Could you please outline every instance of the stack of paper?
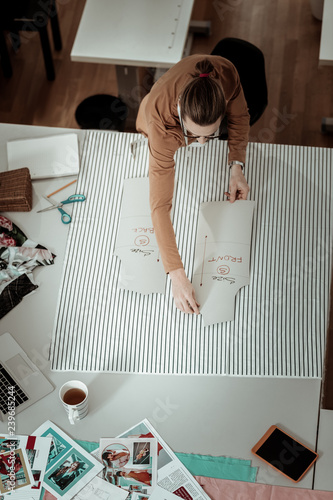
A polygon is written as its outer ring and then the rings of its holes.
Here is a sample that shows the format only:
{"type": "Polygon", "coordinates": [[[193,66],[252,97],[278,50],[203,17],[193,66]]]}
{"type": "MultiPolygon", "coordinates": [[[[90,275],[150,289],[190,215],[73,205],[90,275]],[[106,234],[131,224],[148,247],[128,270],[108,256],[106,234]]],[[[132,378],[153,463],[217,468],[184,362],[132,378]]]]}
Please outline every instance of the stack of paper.
{"type": "Polygon", "coordinates": [[[79,161],[78,142],[77,135],[73,133],[33,139],[28,139],[11,141],[7,143],[8,170],[14,170],[25,167],[29,168],[31,179],[39,179],[64,176],[77,175],[79,171],[79,161]]]}
{"type": "Polygon", "coordinates": [[[15,436],[7,435],[0,435],[0,490],[2,495],[9,494],[16,499],[25,500],[38,500],[40,496],[51,444],[51,438],[46,437],[26,436],[19,435],[15,436]]]}

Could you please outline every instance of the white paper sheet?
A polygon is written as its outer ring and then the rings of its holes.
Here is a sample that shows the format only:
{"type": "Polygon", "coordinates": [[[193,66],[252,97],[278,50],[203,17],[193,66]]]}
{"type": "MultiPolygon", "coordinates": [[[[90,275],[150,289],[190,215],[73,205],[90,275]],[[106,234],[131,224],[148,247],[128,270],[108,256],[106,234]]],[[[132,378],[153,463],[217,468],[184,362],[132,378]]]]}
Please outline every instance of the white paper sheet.
{"type": "Polygon", "coordinates": [[[249,201],[237,201],[232,204],[228,202],[214,202],[202,203],[200,206],[195,255],[194,269],[192,282],[196,292],[196,298],[200,305],[200,311],[203,317],[205,326],[226,321],[234,320],[234,310],[235,296],[239,289],[249,284],[249,261],[253,211],[255,202],[249,201]]]}
{"type": "Polygon", "coordinates": [[[34,139],[28,139],[11,141],[7,143],[8,166],[8,170],[13,170],[25,167],[29,168],[31,179],[39,179],[64,176],[77,175],[79,171],[79,162],[78,143],[77,134],[64,134],[53,136],[34,139]]]}
{"type": "MultiPolygon", "coordinates": [[[[152,494],[150,495],[149,500],[175,500],[179,499],[179,496],[175,495],[172,493],[164,489],[157,485],[152,494]]],[[[135,498],[132,500],[136,500],[135,498]]]]}
{"type": "Polygon", "coordinates": [[[121,268],[118,287],[144,294],[157,293],[163,294],[165,290],[166,276],[161,259],[150,214],[149,197],[149,181],[147,177],[124,179],[122,207],[116,244],[114,253],[121,259],[121,268]]]}
{"type": "Polygon", "coordinates": [[[109,483],[103,479],[96,476],[93,480],[88,483],[80,492],[73,497],[73,500],[125,500],[128,495],[128,491],[122,489],[109,483]]]}
{"type": "Polygon", "coordinates": [[[57,498],[62,498],[62,500],[69,500],[87,484],[103,469],[103,465],[76,443],[65,433],[53,423],[50,421],[46,421],[35,431],[33,435],[47,437],[51,437],[52,442],[49,454],[47,467],[43,483],[43,487],[57,498]]]}

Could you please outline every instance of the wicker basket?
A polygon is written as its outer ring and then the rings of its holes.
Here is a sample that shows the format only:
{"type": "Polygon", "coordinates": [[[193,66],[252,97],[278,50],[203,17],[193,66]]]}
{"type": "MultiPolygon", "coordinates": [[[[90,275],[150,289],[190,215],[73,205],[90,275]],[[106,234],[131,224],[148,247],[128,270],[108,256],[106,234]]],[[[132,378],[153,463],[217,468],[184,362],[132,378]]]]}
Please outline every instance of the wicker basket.
{"type": "Polygon", "coordinates": [[[28,168],[23,168],[15,170],[0,173],[0,211],[30,211],[32,208],[32,187],[30,173],[28,168]]]}

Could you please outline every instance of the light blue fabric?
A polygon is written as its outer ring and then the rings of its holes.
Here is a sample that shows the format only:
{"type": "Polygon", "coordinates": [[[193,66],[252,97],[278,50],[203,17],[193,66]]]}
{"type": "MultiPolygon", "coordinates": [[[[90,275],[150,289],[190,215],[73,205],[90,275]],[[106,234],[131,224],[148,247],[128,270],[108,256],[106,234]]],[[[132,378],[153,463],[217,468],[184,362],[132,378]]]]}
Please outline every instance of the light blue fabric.
{"type": "Polygon", "coordinates": [[[192,475],[223,479],[227,479],[251,482],[256,482],[257,467],[251,467],[251,460],[245,460],[229,457],[220,456],[218,457],[208,455],[204,455],[180,453],[175,454],[192,475]]]}
{"type": "MultiPolygon", "coordinates": [[[[236,480],[250,482],[255,482],[258,468],[251,466],[251,461],[229,457],[220,456],[216,457],[208,455],[204,455],[180,453],[175,453],[178,458],[189,471],[192,475],[199,476],[236,480]]],[[[90,453],[99,447],[99,443],[77,440],[75,441],[89,453],[90,453]]]]}

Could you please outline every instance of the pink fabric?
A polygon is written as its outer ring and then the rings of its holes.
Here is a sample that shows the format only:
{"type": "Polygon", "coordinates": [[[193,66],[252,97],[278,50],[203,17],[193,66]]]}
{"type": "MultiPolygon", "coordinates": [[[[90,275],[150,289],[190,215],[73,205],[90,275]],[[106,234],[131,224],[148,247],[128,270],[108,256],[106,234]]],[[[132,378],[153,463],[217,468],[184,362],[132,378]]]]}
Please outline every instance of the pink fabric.
{"type": "Polygon", "coordinates": [[[213,500],[333,500],[333,492],[303,489],[299,488],[277,486],[255,483],[250,483],[238,481],[210,478],[199,476],[195,476],[196,479],[203,488],[207,495],[213,500]]]}
{"type": "Polygon", "coordinates": [[[53,494],[52,495],[49,491],[45,490],[44,489],[44,493],[43,500],[57,500],[57,499],[53,494]]]}

